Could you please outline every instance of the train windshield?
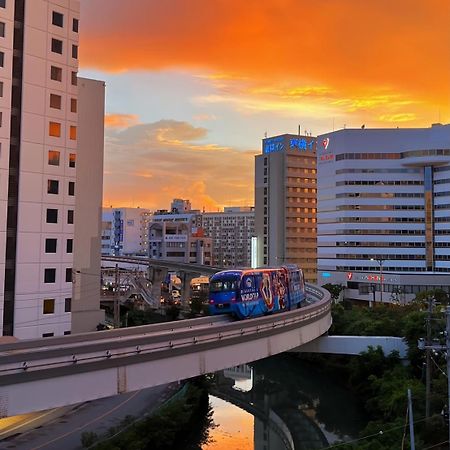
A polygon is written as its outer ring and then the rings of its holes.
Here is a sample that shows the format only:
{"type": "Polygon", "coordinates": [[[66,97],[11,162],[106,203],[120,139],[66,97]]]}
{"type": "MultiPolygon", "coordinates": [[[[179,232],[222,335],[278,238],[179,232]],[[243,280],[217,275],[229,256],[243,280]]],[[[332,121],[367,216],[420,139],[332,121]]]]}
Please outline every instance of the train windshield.
{"type": "Polygon", "coordinates": [[[210,287],[210,292],[212,293],[223,292],[235,291],[237,288],[239,284],[239,280],[237,279],[225,278],[227,279],[220,279],[212,281],[211,280],[210,287]]]}

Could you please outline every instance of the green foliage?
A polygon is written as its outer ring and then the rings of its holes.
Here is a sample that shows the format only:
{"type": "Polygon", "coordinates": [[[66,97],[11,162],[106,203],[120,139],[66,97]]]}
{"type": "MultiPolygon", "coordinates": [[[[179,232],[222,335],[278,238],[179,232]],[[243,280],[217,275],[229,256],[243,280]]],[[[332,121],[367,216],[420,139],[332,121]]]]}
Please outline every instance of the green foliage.
{"type": "Polygon", "coordinates": [[[140,310],[132,310],[128,312],[127,323],[128,327],[144,325],[149,324],[158,323],[167,321],[166,317],[153,311],[149,310],[144,311],[140,310]]]}
{"type": "Polygon", "coordinates": [[[98,437],[96,433],[94,432],[83,432],[81,435],[81,443],[83,447],[84,448],[88,448],[94,444],[98,439],[98,437]]]}
{"type": "MultiPolygon", "coordinates": [[[[122,433],[92,447],[95,450],[170,450],[175,449],[200,450],[202,446],[208,442],[209,436],[209,428],[213,425],[211,408],[209,404],[208,395],[205,382],[201,377],[189,383],[183,395],[176,397],[161,407],[158,412],[150,417],[138,422],[132,422],[128,417],[128,426],[122,433]]],[[[117,430],[110,430],[109,435],[116,434],[117,430]]]]}
{"type": "Polygon", "coordinates": [[[179,317],[180,313],[180,309],[178,306],[174,305],[170,305],[166,310],[166,315],[169,320],[172,321],[176,320],[179,317]]]}
{"type": "Polygon", "coordinates": [[[442,305],[447,305],[449,301],[448,294],[444,290],[437,288],[439,289],[433,289],[419,292],[415,297],[414,302],[427,308],[427,303],[429,298],[434,298],[436,302],[440,303],[442,305]]]}
{"type": "Polygon", "coordinates": [[[326,289],[330,292],[331,296],[334,300],[338,300],[340,294],[344,287],[342,284],[336,284],[328,283],[322,286],[322,287],[326,289]]]}

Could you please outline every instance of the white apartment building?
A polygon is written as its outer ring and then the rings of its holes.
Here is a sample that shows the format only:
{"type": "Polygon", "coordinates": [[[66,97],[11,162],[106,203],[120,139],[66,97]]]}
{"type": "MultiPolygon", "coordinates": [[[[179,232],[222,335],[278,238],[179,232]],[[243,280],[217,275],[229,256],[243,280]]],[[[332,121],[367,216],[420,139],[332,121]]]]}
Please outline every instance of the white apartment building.
{"type": "Polygon", "coordinates": [[[450,125],[436,124],[429,128],[407,129],[345,129],[323,135],[318,138],[318,282],[322,285],[326,283],[340,283],[346,287],[346,298],[369,301],[409,301],[421,290],[441,288],[450,293],[450,125]]]}
{"type": "Polygon", "coordinates": [[[251,239],[255,234],[255,215],[253,207],[247,207],[225,207],[223,212],[205,212],[201,214],[202,226],[206,235],[212,239],[212,265],[216,267],[223,267],[227,268],[238,267],[251,267],[251,239]]]}
{"type": "Polygon", "coordinates": [[[103,208],[102,217],[102,234],[101,253],[104,255],[113,255],[117,256],[126,255],[148,255],[148,231],[150,212],[148,209],[136,208],[103,208]]]}
{"type": "MultiPolygon", "coordinates": [[[[74,225],[77,176],[78,88],[77,89],[79,0],[2,0],[0,4],[0,276],[0,326],[2,335],[13,335],[19,338],[33,338],[67,334],[71,332],[72,286],[74,225]]],[[[98,174],[101,183],[102,175],[98,174]]]]}

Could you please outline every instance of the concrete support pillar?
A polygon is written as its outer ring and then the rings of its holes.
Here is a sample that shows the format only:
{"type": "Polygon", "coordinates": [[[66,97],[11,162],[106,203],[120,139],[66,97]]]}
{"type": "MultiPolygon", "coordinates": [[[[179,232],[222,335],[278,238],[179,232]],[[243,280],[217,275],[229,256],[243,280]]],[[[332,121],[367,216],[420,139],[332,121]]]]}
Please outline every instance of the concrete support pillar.
{"type": "Polygon", "coordinates": [[[147,279],[151,281],[154,285],[154,267],[150,265],[148,265],[147,272],[147,279]]]}
{"type": "Polygon", "coordinates": [[[181,272],[180,275],[182,282],[181,301],[183,305],[188,305],[189,298],[190,294],[190,284],[193,278],[194,278],[199,275],[197,275],[189,272],[181,272]]]}
{"type": "Polygon", "coordinates": [[[158,301],[159,302],[161,295],[161,285],[162,281],[166,278],[168,272],[168,268],[160,268],[154,267],[153,270],[152,292],[152,297],[158,301]]]}

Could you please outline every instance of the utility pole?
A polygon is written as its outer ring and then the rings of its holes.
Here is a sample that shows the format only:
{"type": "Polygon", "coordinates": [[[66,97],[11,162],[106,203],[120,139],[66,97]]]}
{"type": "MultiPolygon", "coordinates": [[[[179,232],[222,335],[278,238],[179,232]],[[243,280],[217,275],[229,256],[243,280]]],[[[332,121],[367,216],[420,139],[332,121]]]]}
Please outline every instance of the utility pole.
{"type": "Polygon", "coordinates": [[[430,416],[430,403],[431,381],[431,344],[432,346],[431,337],[431,320],[433,305],[434,298],[429,295],[428,299],[428,310],[426,322],[427,322],[426,327],[427,331],[426,336],[426,343],[425,347],[426,351],[426,397],[425,414],[427,420],[430,416]]]}
{"type": "MultiPolygon", "coordinates": [[[[449,412],[450,410],[450,306],[447,306],[446,311],[446,350],[447,372],[448,385],[447,406],[447,412],[449,412]]],[[[450,443],[450,419],[449,421],[449,445],[450,443]]]]}
{"type": "Polygon", "coordinates": [[[412,405],[411,393],[411,389],[408,388],[407,392],[408,394],[408,402],[409,422],[410,440],[410,444],[411,450],[415,450],[415,446],[414,427],[414,423],[412,405]]]}
{"type": "Polygon", "coordinates": [[[120,322],[120,313],[119,292],[119,273],[118,264],[116,264],[115,267],[115,282],[114,303],[114,328],[119,328],[120,322]]]}

